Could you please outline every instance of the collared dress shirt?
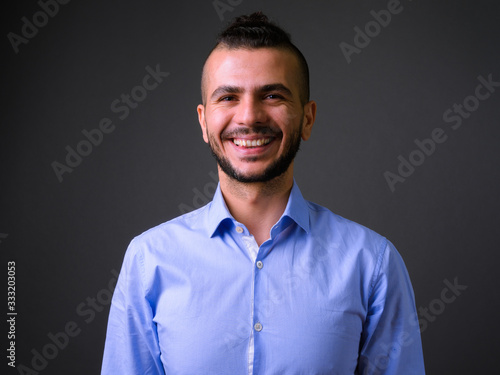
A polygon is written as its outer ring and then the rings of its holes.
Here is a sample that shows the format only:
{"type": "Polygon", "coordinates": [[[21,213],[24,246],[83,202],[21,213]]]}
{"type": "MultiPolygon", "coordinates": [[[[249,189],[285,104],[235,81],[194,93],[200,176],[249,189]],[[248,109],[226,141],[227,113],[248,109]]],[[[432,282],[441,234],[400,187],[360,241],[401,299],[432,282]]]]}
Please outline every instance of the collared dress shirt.
{"type": "Polygon", "coordinates": [[[111,305],[102,368],[102,375],[150,375],[154,374],[179,375],[327,375],[371,374],[424,375],[423,354],[412,286],[402,259],[392,244],[383,237],[360,225],[334,214],[327,209],[304,200],[295,181],[285,211],[270,232],[270,237],[259,247],[245,226],[234,219],[226,207],[219,185],[212,203],[153,228],[133,239],[126,253],[111,305]]]}

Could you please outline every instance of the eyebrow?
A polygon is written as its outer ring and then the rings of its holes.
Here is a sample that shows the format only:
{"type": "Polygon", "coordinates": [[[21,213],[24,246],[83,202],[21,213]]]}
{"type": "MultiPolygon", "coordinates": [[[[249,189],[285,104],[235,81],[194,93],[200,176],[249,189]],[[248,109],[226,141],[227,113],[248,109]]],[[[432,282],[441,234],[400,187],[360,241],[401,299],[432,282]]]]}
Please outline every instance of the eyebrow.
{"type": "Polygon", "coordinates": [[[275,84],[271,84],[263,86],[260,90],[261,92],[265,92],[276,91],[280,92],[291,97],[293,96],[291,90],[284,85],[280,83],[273,83],[275,84]]]}
{"type": "Polygon", "coordinates": [[[244,90],[236,86],[224,85],[225,86],[220,86],[216,89],[214,91],[211,96],[212,100],[221,95],[226,94],[233,94],[240,93],[244,90]]]}
{"type": "MultiPolygon", "coordinates": [[[[293,96],[291,90],[284,85],[280,83],[274,83],[259,87],[257,90],[260,93],[264,93],[274,91],[280,92],[291,97],[293,96]]],[[[223,85],[214,90],[211,96],[211,100],[213,100],[217,97],[224,94],[236,94],[240,93],[244,91],[241,87],[228,85],[223,85]]]]}

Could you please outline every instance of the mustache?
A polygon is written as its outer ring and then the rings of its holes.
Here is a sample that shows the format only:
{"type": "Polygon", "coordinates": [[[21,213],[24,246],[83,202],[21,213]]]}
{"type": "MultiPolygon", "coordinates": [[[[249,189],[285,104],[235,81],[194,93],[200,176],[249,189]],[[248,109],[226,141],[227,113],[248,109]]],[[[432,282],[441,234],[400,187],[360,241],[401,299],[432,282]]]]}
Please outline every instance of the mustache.
{"type": "Polygon", "coordinates": [[[238,136],[247,135],[254,135],[271,136],[275,137],[279,136],[282,132],[278,129],[267,126],[261,126],[259,127],[240,127],[235,129],[227,130],[223,131],[221,135],[221,139],[227,139],[238,138],[238,136]]]}

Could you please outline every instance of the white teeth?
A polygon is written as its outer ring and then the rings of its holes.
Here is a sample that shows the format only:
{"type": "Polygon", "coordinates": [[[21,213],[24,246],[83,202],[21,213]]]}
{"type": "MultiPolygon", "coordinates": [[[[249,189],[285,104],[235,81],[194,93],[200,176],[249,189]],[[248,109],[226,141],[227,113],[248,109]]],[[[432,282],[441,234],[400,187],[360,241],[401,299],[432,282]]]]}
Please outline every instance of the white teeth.
{"type": "Polygon", "coordinates": [[[270,138],[264,138],[266,139],[251,140],[237,139],[233,139],[233,143],[239,146],[246,147],[253,147],[260,146],[268,144],[271,140],[270,138]]]}

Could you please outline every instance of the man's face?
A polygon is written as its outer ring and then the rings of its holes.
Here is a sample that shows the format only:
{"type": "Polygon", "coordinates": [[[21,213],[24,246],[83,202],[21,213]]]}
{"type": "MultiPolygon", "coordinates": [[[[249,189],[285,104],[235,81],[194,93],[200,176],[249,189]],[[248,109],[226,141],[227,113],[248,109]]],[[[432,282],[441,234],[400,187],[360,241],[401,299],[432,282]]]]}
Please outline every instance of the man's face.
{"type": "Polygon", "coordinates": [[[302,106],[300,99],[299,65],[296,57],[289,51],[270,48],[232,50],[221,48],[214,51],[206,62],[204,80],[205,105],[198,105],[198,113],[204,139],[209,145],[221,169],[230,177],[242,182],[266,182],[284,173],[292,173],[291,164],[300,144],[301,138],[305,140],[309,138],[315,115],[316,106],[312,101],[302,106]]]}

